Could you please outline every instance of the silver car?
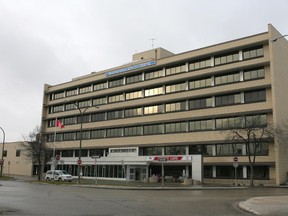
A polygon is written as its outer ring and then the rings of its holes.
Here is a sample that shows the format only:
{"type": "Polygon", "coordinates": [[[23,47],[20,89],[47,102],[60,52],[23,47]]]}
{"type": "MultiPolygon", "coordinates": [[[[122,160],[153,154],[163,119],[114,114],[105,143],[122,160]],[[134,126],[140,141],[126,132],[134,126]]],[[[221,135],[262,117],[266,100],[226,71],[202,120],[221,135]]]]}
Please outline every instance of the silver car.
{"type": "Polygon", "coordinates": [[[45,179],[47,181],[55,180],[56,181],[67,181],[71,182],[72,180],[72,176],[70,174],[63,170],[50,170],[46,172],[45,179]]]}

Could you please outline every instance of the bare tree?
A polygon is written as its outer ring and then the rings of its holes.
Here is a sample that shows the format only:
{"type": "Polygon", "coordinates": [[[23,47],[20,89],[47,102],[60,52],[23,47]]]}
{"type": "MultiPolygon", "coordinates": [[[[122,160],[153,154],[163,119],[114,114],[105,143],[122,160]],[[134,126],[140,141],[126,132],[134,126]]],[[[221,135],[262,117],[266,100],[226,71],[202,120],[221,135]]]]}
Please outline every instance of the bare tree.
{"type": "Polygon", "coordinates": [[[37,164],[38,166],[38,171],[37,175],[38,177],[38,181],[41,180],[42,172],[44,166],[47,161],[46,158],[48,151],[47,147],[46,147],[44,138],[42,135],[41,128],[37,125],[34,130],[30,132],[26,139],[25,137],[24,139],[25,141],[22,145],[22,147],[24,151],[24,153],[28,159],[32,160],[33,164],[37,164]]]}
{"type": "MultiPolygon", "coordinates": [[[[259,116],[254,116],[250,118],[245,118],[245,122],[244,123],[242,122],[237,128],[229,130],[229,132],[226,138],[227,141],[231,143],[244,143],[246,148],[246,153],[248,157],[250,169],[250,187],[254,187],[254,169],[257,153],[257,151],[261,146],[264,142],[272,142],[274,139],[275,134],[274,129],[274,127],[269,124],[263,123],[261,119],[261,115],[259,116]]],[[[265,121],[266,123],[266,118],[265,121]]]]}

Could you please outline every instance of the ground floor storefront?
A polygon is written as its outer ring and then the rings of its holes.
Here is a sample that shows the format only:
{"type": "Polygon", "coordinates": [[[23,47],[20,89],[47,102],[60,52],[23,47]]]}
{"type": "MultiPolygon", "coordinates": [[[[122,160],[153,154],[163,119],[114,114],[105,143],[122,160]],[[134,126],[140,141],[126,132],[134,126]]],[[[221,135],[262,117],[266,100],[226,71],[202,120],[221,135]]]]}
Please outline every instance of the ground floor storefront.
{"type": "MultiPolygon", "coordinates": [[[[235,163],[218,164],[204,163],[202,155],[177,155],[139,156],[137,147],[130,147],[128,148],[110,148],[108,153],[101,157],[81,157],[81,164],[77,164],[80,158],[74,157],[63,157],[52,167],[52,162],[50,169],[56,169],[65,170],[75,177],[92,178],[107,179],[129,181],[145,181],[160,182],[163,177],[166,181],[181,182],[186,178],[196,180],[202,183],[230,183],[235,184],[235,178],[238,184],[247,184],[251,176],[251,170],[249,164],[245,163],[237,163],[237,167],[235,167],[235,163]]],[[[261,184],[274,184],[276,179],[272,177],[275,175],[275,164],[272,163],[268,164],[256,164],[254,168],[254,178],[261,184]]]]}

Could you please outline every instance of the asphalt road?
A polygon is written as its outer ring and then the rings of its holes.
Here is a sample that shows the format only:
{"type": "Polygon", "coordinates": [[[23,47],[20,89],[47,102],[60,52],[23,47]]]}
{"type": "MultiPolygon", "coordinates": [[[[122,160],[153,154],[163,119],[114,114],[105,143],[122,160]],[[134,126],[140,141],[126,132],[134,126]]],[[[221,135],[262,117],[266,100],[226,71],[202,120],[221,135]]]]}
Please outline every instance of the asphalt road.
{"type": "Polygon", "coordinates": [[[94,215],[107,216],[153,216],[169,216],[204,215],[208,216],[229,215],[252,215],[242,210],[238,207],[239,202],[247,200],[249,198],[263,196],[288,195],[288,190],[279,188],[265,188],[232,190],[122,190],[91,188],[75,187],[60,185],[39,184],[17,181],[0,181],[0,211],[0,215],[65,215],[90,216],[94,215]]]}

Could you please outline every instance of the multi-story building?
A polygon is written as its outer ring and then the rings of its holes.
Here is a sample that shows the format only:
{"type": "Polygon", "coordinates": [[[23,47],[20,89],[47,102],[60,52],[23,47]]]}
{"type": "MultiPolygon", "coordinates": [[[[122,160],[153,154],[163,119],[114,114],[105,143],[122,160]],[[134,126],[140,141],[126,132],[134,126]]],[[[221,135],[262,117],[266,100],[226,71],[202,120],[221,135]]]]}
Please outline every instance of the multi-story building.
{"type": "MultiPolygon", "coordinates": [[[[77,162],[81,163],[81,175],[132,180],[141,180],[152,175],[161,175],[161,165],[164,164],[165,176],[190,176],[206,183],[233,183],[236,170],[238,182],[245,183],[249,179],[250,171],[246,149],[244,143],[232,144],[226,141],[227,131],[235,126],[237,122],[257,117],[261,124],[273,123],[277,124],[287,117],[288,67],[288,44],[284,37],[275,42],[270,39],[282,36],[270,23],[267,32],[262,33],[178,54],[174,54],[162,48],[158,48],[135,54],[131,63],[102,71],[89,74],[55,86],[45,85],[43,105],[42,128],[47,139],[47,143],[61,157],[59,161],[61,169],[66,169],[74,175],[79,172],[77,162]],[[63,129],[56,127],[56,118],[65,125],[63,129]],[[233,165],[233,159],[237,155],[239,166],[235,169],[233,165]],[[90,156],[102,156],[95,160],[90,156]]],[[[260,184],[281,184],[287,182],[288,158],[286,145],[276,142],[263,142],[257,150],[255,178],[260,184]]]]}

